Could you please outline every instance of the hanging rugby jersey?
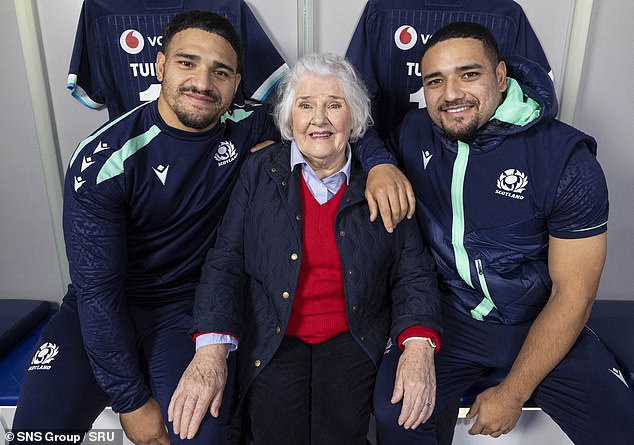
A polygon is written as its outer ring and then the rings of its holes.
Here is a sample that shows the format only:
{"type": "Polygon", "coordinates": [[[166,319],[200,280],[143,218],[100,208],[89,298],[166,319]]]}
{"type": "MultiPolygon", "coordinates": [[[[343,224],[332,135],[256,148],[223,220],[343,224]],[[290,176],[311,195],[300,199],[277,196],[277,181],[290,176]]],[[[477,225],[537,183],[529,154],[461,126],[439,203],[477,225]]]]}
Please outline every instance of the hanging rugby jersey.
{"type": "Polygon", "coordinates": [[[236,94],[236,103],[242,103],[246,97],[263,102],[288,68],[286,64],[247,5],[241,0],[85,0],[81,10],[69,72],[67,87],[75,98],[88,107],[98,109],[106,106],[111,118],[131,109],[140,104],[158,97],[160,89],[155,70],[156,55],[161,46],[162,33],[165,26],[176,14],[188,10],[210,10],[226,18],[235,26],[243,41],[244,57],[241,86],[236,94]]]}
{"type": "Polygon", "coordinates": [[[385,136],[400,123],[407,112],[425,106],[419,63],[423,46],[435,31],[447,24],[458,21],[476,22],[487,27],[496,39],[501,55],[517,55],[531,59],[539,64],[552,76],[551,69],[543,50],[521,7],[512,0],[368,0],[348,48],[346,56],[355,66],[364,80],[373,98],[373,114],[376,129],[381,136],[385,136]]]}

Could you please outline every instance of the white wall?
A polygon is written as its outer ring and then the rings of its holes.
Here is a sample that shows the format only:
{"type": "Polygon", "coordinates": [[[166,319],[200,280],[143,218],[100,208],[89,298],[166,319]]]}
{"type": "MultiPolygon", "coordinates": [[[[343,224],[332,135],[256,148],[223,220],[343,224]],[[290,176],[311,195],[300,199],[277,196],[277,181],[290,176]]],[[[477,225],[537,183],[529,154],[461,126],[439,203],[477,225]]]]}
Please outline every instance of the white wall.
{"type": "Polygon", "coordinates": [[[599,292],[599,297],[629,300],[634,300],[634,237],[632,233],[634,226],[634,207],[632,197],[634,193],[634,146],[632,139],[634,116],[634,91],[632,87],[634,76],[634,53],[632,46],[634,39],[634,2],[630,0],[611,0],[607,1],[595,1],[580,91],[573,124],[596,138],[599,145],[598,158],[604,169],[607,178],[610,196],[610,217],[608,235],[608,255],[599,292]]]}
{"type": "Polygon", "coordinates": [[[0,81],[0,101],[2,105],[0,124],[0,298],[24,298],[58,300],[64,291],[56,252],[51,221],[37,140],[34,130],[34,115],[30,103],[30,94],[27,84],[14,5],[13,1],[0,1],[0,59],[2,63],[0,81]]]}

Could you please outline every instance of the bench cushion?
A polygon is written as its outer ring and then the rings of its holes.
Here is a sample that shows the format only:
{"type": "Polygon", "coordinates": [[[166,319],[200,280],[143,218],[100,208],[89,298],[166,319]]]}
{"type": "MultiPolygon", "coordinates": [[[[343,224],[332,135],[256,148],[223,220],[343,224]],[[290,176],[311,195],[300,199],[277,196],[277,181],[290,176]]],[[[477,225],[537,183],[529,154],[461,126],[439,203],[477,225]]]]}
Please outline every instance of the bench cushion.
{"type": "Polygon", "coordinates": [[[34,348],[45,324],[50,317],[52,308],[49,302],[34,300],[0,300],[0,406],[16,406],[20,387],[26,368],[32,357],[34,348]]]}
{"type": "Polygon", "coordinates": [[[50,303],[46,301],[34,300],[11,299],[0,300],[0,357],[15,345],[49,314],[51,307],[50,303]]]}

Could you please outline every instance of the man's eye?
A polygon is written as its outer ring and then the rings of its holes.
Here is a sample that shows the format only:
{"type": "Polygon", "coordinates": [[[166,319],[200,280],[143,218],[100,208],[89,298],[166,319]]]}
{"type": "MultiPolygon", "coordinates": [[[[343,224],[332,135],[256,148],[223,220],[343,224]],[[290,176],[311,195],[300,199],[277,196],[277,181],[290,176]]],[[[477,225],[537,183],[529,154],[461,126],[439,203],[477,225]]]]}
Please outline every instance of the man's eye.
{"type": "Polygon", "coordinates": [[[465,78],[467,79],[476,77],[480,74],[477,72],[467,72],[463,74],[463,78],[465,78]]]}

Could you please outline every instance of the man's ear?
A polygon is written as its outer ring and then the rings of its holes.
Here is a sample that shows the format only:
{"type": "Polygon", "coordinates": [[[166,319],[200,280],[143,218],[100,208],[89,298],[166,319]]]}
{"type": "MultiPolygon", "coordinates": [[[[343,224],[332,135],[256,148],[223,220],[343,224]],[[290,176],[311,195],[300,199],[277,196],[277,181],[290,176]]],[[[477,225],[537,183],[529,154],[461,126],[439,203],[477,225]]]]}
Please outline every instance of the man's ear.
{"type": "Polygon", "coordinates": [[[235,77],[236,81],[234,91],[234,95],[235,95],[240,84],[241,80],[241,74],[239,73],[237,73],[235,77]]]}
{"type": "Polygon", "coordinates": [[[160,50],[157,54],[156,63],[156,76],[159,82],[162,82],[165,66],[165,58],[166,60],[165,54],[161,51],[160,50]]]}
{"type": "Polygon", "coordinates": [[[506,91],[507,87],[506,80],[506,74],[507,74],[505,62],[504,61],[500,61],[496,67],[496,76],[498,84],[499,91],[502,93],[506,91]]]}

